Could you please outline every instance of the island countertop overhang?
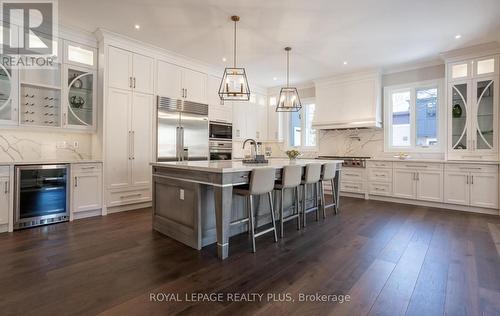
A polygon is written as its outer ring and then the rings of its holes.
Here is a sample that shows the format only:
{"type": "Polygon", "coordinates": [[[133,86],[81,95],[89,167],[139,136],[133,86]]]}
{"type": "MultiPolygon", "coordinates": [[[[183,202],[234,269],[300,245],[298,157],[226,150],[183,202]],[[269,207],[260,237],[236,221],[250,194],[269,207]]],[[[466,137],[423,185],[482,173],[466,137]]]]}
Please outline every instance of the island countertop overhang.
{"type": "Polygon", "coordinates": [[[172,162],[155,162],[150,164],[154,167],[166,168],[195,171],[200,171],[218,173],[229,173],[250,171],[257,168],[274,168],[279,169],[289,165],[297,165],[302,166],[313,163],[325,164],[326,163],[335,163],[339,165],[344,161],[342,160],[310,159],[298,159],[295,161],[291,161],[287,159],[270,159],[268,164],[246,164],[241,161],[235,160],[207,161],[194,161],[172,162]]]}

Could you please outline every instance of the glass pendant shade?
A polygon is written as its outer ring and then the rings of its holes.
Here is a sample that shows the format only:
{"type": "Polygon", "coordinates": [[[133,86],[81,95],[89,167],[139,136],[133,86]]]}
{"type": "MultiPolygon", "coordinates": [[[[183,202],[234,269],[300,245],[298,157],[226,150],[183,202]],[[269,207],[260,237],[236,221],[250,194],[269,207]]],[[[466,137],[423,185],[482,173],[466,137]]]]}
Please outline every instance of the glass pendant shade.
{"type": "Polygon", "coordinates": [[[244,68],[226,68],[223,76],[219,90],[219,96],[221,100],[228,101],[248,101],[250,98],[250,92],[245,70],[244,68]]]}
{"type": "Polygon", "coordinates": [[[285,87],[281,89],[277,105],[276,112],[296,112],[300,110],[302,106],[301,105],[300,96],[299,98],[298,90],[294,87],[285,87]]]}
{"type": "Polygon", "coordinates": [[[298,112],[302,107],[299,95],[297,88],[289,86],[289,52],[291,51],[291,47],[286,47],[285,50],[287,54],[287,82],[286,87],[281,88],[279,97],[276,108],[276,112],[298,112]]]}
{"type": "Polygon", "coordinates": [[[233,67],[227,67],[224,72],[218,92],[219,96],[222,101],[249,101],[250,97],[250,91],[247,78],[245,68],[236,67],[236,38],[237,40],[236,31],[236,23],[241,19],[237,16],[232,16],[231,19],[234,23],[234,44],[233,51],[234,55],[233,60],[233,67]]]}

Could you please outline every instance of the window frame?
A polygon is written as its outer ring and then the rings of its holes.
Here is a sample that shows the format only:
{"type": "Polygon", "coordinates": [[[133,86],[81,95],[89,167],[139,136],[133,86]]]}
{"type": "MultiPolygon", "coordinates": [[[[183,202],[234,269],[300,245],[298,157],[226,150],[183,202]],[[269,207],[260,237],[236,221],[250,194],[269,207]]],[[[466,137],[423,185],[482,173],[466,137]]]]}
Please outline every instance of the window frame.
{"type": "MultiPolygon", "coordinates": [[[[301,146],[291,146],[290,132],[291,116],[291,112],[284,116],[285,123],[284,126],[285,127],[284,134],[284,138],[286,146],[286,150],[290,150],[294,149],[303,152],[317,152],[319,147],[319,132],[320,131],[316,130],[316,146],[304,146],[306,138],[305,133],[304,134],[306,121],[307,120],[301,119],[301,130],[302,128],[301,137],[301,146]]],[[[302,107],[299,111],[303,118],[306,105],[312,104],[316,105],[315,98],[311,97],[312,98],[301,98],[302,107]]]]}
{"type": "Polygon", "coordinates": [[[444,91],[444,79],[436,79],[432,80],[415,82],[405,84],[388,86],[384,87],[384,152],[409,152],[432,153],[443,152],[446,141],[446,117],[444,91]],[[417,142],[416,135],[417,131],[416,120],[416,91],[422,89],[433,88],[437,88],[437,101],[438,105],[436,110],[438,119],[437,134],[437,145],[432,147],[427,147],[417,146],[417,142]],[[392,97],[393,93],[406,91],[410,90],[410,146],[392,146],[393,129],[392,118],[393,114],[392,97]]]}

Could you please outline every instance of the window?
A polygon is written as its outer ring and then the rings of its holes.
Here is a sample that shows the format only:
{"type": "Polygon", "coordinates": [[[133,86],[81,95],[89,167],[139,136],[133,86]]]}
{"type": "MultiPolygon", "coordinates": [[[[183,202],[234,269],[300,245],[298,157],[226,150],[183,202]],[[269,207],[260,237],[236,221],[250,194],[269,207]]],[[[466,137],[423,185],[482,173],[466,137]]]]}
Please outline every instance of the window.
{"type": "Polygon", "coordinates": [[[386,151],[438,151],[441,146],[441,141],[439,137],[444,134],[442,130],[444,125],[443,123],[444,115],[440,115],[442,84],[440,81],[432,81],[411,84],[403,86],[394,86],[385,88],[385,98],[384,102],[385,118],[385,147],[386,151]]]}
{"type": "Polygon", "coordinates": [[[303,102],[301,111],[295,112],[290,112],[288,116],[288,131],[287,135],[288,143],[290,147],[295,147],[304,150],[315,150],[317,145],[317,134],[316,130],[312,128],[312,122],[314,117],[315,109],[315,105],[313,101],[308,102],[303,102]]]}

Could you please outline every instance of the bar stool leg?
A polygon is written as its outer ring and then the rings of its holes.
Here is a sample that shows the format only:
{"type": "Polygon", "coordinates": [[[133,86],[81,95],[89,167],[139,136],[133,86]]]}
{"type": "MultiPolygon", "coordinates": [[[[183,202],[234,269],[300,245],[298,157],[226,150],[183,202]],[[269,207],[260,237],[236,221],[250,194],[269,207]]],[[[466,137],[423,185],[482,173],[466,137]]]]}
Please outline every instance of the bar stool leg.
{"type": "Polygon", "coordinates": [[[251,194],[249,197],[249,205],[250,219],[249,219],[251,227],[252,246],[252,249],[254,253],[256,252],[255,239],[255,228],[253,208],[253,197],[251,194]]]}
{"type": "Polygon", "coordinates": [[[299,195],[299,188],[298,186],[294,188],[295,196],[294,195],[295,202],[295,209],[297,216],[297,230],[300,230],[300,212],[299,195]]]}
{"type": "Polygon", "coordinates": [[[283,203],[284,197],[284,189],[278,191],[280,191],[280,237],[283,238],[284,236],[284,224],[283,219],[284,221],[284,208],[283,203]]]}
{"type": "Polygon", "coordinates": [[[320,195],[321,203],[322,207],[323,219],[326,219],[326,209],[325,207],[326,203],[325,199],[324,188],[323,181],[320,181],[320,195]]]}
{"type": "Polygon", "coordinates": [[[302,209],[303,219],[303,223],[302,227],[306,228],[306,190],[307,186],[305,183],[302,187],[302,209]]]}
{"type": "Polygon", "coordinates": [[[277,234],[275,218],[274,207],[273,208],[272,195],[270,191],[268,194],[268,195],[270,207],[271,216],[272,220],[272,222],[274,230],[274,241],[277,242],[277,234]]]}
{"type": "Polygon", "coordinates": [[[245,199],[245,203],[247,215],[248,220],[247,225],[247,233],[250,237],[251,233],[251,229],[250,216],[250,212],[249,197],[246,197],[245,199]]]}
{"type": "Polygon", "coordinates": [[[319,197],[319,182],[318,182],[314,184],[314,196],[316,211],[315,210],[316,216],[316,221],[319,221],[319,212],[320,204],[318,199],[319,197]]]}
{"type": "Polygon", "coordinates": [[[333,203],[335,204],[334,207],[334,214],[338,214],[338,202],[337,198],[336,189],[334,181],[334,179],[331,180],[332,193],[333,203]]]}

